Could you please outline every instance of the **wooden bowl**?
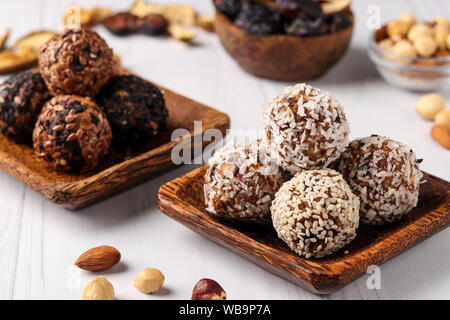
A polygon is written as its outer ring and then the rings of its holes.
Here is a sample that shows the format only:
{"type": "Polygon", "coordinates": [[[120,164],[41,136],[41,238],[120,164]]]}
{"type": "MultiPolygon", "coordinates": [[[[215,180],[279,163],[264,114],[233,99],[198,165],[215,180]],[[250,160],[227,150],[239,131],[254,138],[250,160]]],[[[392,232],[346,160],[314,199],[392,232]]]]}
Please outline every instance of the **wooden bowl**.
{"type": "Polygon", "coordinates": [[[248,34],[241,28],[235,25],[230,19],[220,12],[216,11],[215,29],[225,49],[238,63],[245,71],[256,76],[275,80],[288,81],[302,81],[316,78],[322,75],[340,59],[346,51],[352,36],[354,20],[352,12],[348,9],[348,13],[351,18],[351,25],[345,29],[335,33],[323,35],[302,37],[290,35],[260,35],[248,34]]]}

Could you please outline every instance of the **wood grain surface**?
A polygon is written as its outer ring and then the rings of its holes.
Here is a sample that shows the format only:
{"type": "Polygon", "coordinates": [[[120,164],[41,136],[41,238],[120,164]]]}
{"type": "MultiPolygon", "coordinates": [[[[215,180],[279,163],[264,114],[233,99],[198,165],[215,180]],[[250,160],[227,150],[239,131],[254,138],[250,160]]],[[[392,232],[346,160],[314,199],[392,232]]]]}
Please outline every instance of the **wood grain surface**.
{"type": "Polygon", "coordinates": [[[205,211],[203,192],[204,176],[207,166],[203,166],[162,186],[158,193],[158,206],[164,213],[198,233],[242,256],[261,267],[302,287],[311,292],[319,294],[328,294],[334,292],[366,273],[367,269],[373,265],[378,266],[437,232],[447,227],[450,223],[450,183],[424,172],[425,183],[421,185],[419,204],[399,222],[381,227],[360,226],[357,232],[357,237],[349,245],[333,254],[320,259],[306,259],[297,255],[281,240],[277,236],[272,226],[260,226],[247,223],[230,222],[211,215],[205,211]]]}
{"type": "MultiPolygon", "coordinates": [[[[180,141],[171,141],[171,135],[174,129],[181,128],[189,130],[191,139],[191,147],[194,145],[194,121],[202,121],[202,131],[195,134],[203,134],[206,130],[214,128],[220,130],[224,135],[230,124],[228,116],[212,108],[203,105],[162,87],[169,113],[167,128],[145,146],[132,152],[122,153],[112,149],[99,167],[90,172],[81,174],[60,172],[53,171],[45,160],[36,156],[32,147],[27,145],[17,144],[0,134],[0,168],[9,174],[45,196],[53,202],[65,208],[74,209],[84,207],[105,199],[140,183],[159,173],[162,173],[174,167],[171,157],[172,148],[180,141]]],[[[202,141],[204,148],[208,145],[208,141],[202,141]]]]}

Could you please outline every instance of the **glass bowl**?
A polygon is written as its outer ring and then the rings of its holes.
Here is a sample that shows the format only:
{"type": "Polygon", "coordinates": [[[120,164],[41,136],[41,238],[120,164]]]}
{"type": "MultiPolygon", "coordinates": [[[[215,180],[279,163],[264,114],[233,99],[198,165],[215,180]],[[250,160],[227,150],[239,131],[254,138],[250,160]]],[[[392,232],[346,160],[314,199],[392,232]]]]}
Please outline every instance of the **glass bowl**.
{"type": "Polygon", "coordinates": [[[391,52],[380,47],[375,39],[375,35],[372,35],[369,41],[368,54],[371,59],[386,82],[394,86],[409,90],[418,91],[441,91],[450,88],[450,56],[425,58],[414,58],[402,56],[391,52]]]}

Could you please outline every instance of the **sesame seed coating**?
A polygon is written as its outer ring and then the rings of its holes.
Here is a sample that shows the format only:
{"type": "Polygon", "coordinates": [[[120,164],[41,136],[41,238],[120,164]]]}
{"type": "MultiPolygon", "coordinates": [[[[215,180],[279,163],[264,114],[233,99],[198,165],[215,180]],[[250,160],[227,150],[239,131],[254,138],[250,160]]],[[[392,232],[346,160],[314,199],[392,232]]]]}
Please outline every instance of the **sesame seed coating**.
{"type": "Polygon", "coordinates": [[[264,126],[271,157],[283,168],[293,173],[306,169],[317,169],[326,167],[341,155],[348,143],[349,127],[343,109],[339,102],[327,93],[305,84],[298,84],[292,87],[288,87],[279,95],[267,103],[264,108],[264,126]]]}
{"type": "Polygon", "coordinates": [[[298,173],[289,181],[284,184],[276,194],[271,206],[271,212],[273,225],[279,237],[293,250],[298,254],[307,258],[319,258],[332,253],[345,246],[355,238],[357,229],[359,225],[359,198],[352,193],[349,186],[338,172],[330,169],[323,169],[319,170],[305,170],[298,173]]]}
{"type": "Polygon", "coordinates": [[[45,104],[38,118],[33,134],[33,138],[35,153],[49,162],[54,170],[69,171],[86,171],[94,168],[98,165],[101,158],[107,154],[112,137],[111,129],[104,113],[91,99],[68,95],[54,97],[45,104]]]}
{"type": "Polygon", "coordinates": [[[113,51],[109,48],[104,39],[99,36],[95,31],[88,29],[82,28],[80,29],[67,29],[61,34],[54,37],[41,47],[39,58],[39,63],[40,71],[46,83],[49,90],[53,95],[68,94],[74,94],[93,97],[109,79],[113,75],[114,71],[113,51]]]}
{"type": "Polygon", "coordinates": [[[270,220],[270,205],[274,195],[283,182],[282,172],[279,167],[268,159],[264,145],[259,141],[246,144],[235,144],[231,142],[218,151],[209,161],[209,167],[205,176],[204,192],[207,211],[218,216],[229,219],[263,223],[270,220]]]}
{"type": "Polygon", "coordinates": [[[410,147],[382,136],[373,135],[373,136],[353,140],[341,157],[338,167],[354,193],[360,197],[361,203],[361,223],[372,225],[380,225],[393,222],[399,219],[417,205],[419,193],[419,187],[422,176],[415,154],[410,147]]]}

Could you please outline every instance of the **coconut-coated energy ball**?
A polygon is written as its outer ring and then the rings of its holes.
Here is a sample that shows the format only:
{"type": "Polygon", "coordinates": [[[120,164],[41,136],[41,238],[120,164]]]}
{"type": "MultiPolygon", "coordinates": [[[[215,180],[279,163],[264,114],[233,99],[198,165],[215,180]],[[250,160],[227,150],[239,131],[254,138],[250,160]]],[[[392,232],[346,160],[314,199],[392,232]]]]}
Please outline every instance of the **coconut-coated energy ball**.
{"type": "Polygon", "coordinates": [[[119,149],[125,149],[129,147],[139,147],[147,143],[163,129],[166,125],[168,114],[163,94],[155,85],[139,77],[132,75],[116,75],[103,87],[96,98],[97,102],[104,110],[111,125],[113,132],[113,145],[119,149]]]}
{"type": "Polygon", "coordinates": [[[97,106],[93,100],[71,95],[62,95],[53,98],[45,104],[38,118],[33,134],[33,140],[35,153],[49,162],[53,169],[63,171],[86,171],[97,167],[102,157],[107,154],[112,138],[111,128],[103,111],[97,106]]]}
{"type": "Polygon", "coordinates": [[[4,83],[0,85],[0,131],[9,138],[18,143],[31,143],[32,139],[32,133],[37,118],[44,103],[48,101],[51,97],[49,92],[39,72],[33,70],[29,70],[9,77],[4,83]]]}
{"type": "Polygon", "coordinates": [[[285,88],[283,92],[267,103],[264,108],[264,125],[267,142],[269,146],[271,157],[283,168],[293,173],[306,169],[315,169],[327,167],[331,163],[338,158],[348,144],[349,127],[342,107],[339,102],[327,93],[305,84],[298,84],[292,87],[285,88]]]}
{"type": "Polygon", "coordinates": [[[99,36],[96,32],[90,29],[81,28],[79,29],[67,29],[61,34],[55,36],[42,46],[39,57],[39,63],[40,71],[52,95],[71,94],[94,97],[105,83],[106,84],[114,72],[113,50],[109,48],[104,39],[99,36]]]}
{"type": "Polygon", "coordinates": [[[354,239],[359,225],[359,198],[353,194],[349,186],[340,173],[330,169],[321,169],[319,170],[305,170],[298,173],[290,180],[283,185],[275,195],[271,208],[271,212],[273,225],[279,237],[293,250],[299,255],[308,258],[319,258],[332,253],[342,248],[354,239]]]}
{"type": "Polygon", "coordinates": [[[380,225],[393,222],[399,219],[417,205],[419,193],[420,182],[423,175],[419,169],[419,164],[422,160],[417,160],[415,154],[411,148],[401,143],[382,136],[374,135],[367,137],[353,140],[339,160],[338,169],[341,172],[355,194],[361,198],[361,222],[370,225],[380,225]]]}
{"type": "Polygon", "coordinates": [[[264,147],[259,140],[251,143],[239,144],[229,143],[215,153],[213,157],[209,160],[209,167],[205,176],[204,193],[206,206],[206,210],[215,215],[233,220],[263,223],[270,220],[270,205],[274,195],[283,182],[282,172],[278,166],[270,161],[264,147]]]}

